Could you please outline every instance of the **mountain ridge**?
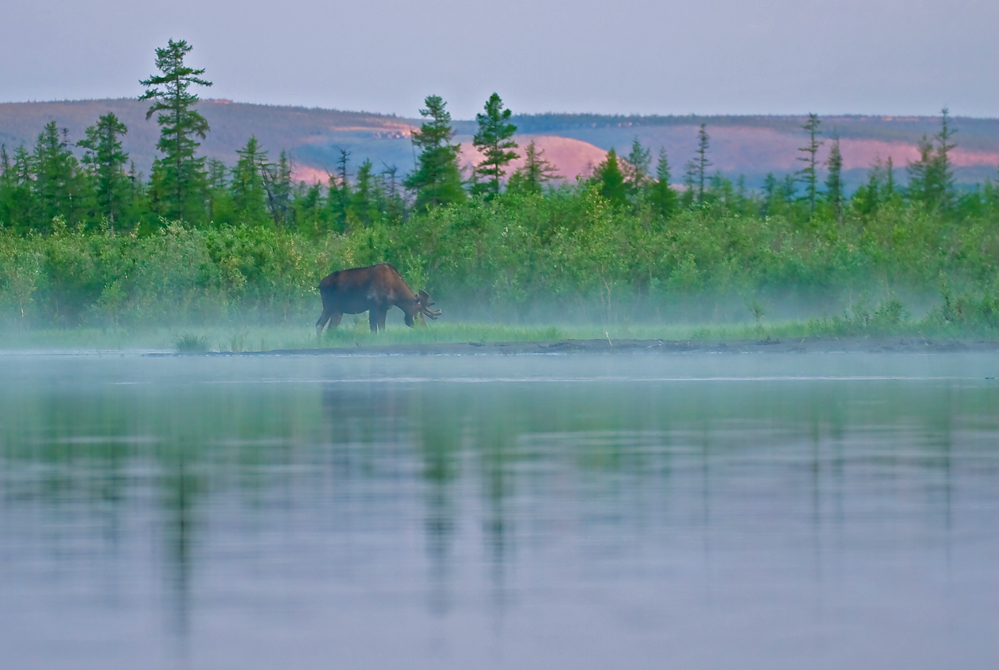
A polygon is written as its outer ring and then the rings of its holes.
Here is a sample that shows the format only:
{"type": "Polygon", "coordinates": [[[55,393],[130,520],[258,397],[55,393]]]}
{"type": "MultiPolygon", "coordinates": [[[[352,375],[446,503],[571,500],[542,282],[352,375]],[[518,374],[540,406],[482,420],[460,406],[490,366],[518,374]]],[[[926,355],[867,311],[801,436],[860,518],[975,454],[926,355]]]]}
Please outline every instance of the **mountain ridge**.
{"type": "MultiPolygon", "coordinates": [[[[513,116],[522,143],[537,137],[540,148],[559,146],[562,165],[555,164],[568,180],[583,173],[611,147],[626,156],[635,137],[656,156],[661,146],[667,149],[675,181],[681,180],[684,163],[695,154],[699,123],[705,123],[711,139],[711,158],[715,168],[731,178],[745,174],[749,186],[758,186],[768,172],[782,174],[798,169],[798,148],[804,145],[803,115],[605,115],[548,112],[513,116]]],[[[341,150],[350,152],[351,172],[367,157],[378,167],[394,165],[402,172],[411,170],[416,159],[409,134],[422,120],[395,115],[287,105],[267,105],[206,98],[198,106],[212,129],[200,148],[203,155],[234,164],[237,152],[253,134],[273,161],[281,151],[289,151],[299,169],[298,175],[315,179],[334,171],[341,150]]],[[[124,98],[109,99],[0,103],[0,141],[10,150],[23,143],[30,148],[46,123],[53,119],[66,130],[69,143],[75,144],[100,115],[113,111],[130,129],[122,143],[140,170],[147,173],[156,155],[155,145],[160,132],[154,119],[145,120],[148,103],[124,98]]],[[[847,183],[857,185],[875,160],[891,157],[902,175],[906,161],[918,158],[917,142],[924,135],[931,136],[939,129],[940,117],[868,115],[821,116],[824,145],[818,158],[825,159],[833,132],[839,135],[847,183]]],[[[958,182],[968,184],[996,176],[999,163],[999,118],[951,117],[959,146],[952,152],[958,182]]],[[[454,120],[457,141],[467,144],[476,128],[475,120],[454,120]]]]}

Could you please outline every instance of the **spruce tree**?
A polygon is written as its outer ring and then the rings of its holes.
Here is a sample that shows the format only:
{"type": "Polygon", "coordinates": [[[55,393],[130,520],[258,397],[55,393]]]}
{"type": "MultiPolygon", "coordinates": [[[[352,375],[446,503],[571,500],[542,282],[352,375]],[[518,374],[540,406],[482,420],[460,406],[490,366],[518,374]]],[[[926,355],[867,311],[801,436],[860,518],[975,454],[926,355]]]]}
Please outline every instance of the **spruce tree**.
{"type": "Polygon", "coordinates": [[[666,149],[664,147],[660,149],[656,172],[656,178],[651,187],[650,198],[654,213],[666,220],[674,214],[678,206],[678,197],[671,185],[671,176],[666,149]]]}
{"type": "Polygon", "coordinates": [[[765,177],[763,187],[763,200],[762,213],[766,216],[774,214],[778,208],[779,183],[773,172],[769,172],[765,177]]]}
{"type": "Polygon", "coordinates": [[[383,163],[385,169],[381,173],[382,182],[386,200],[386,209],[385,211],[388,222],[393,223],[401,223],[405,216],[405,203],[398,187],[398,181],[397,176],[398,168],[394,165],[388,165],[383,163]]]}
{"type": "Polygon", "coordinates": [[[854,193],[851,199],[851,209],[862,215],[871,215],[876,212],[882,199],[883,166],[879,157],[868,171],[868,182],[860,185],[854,193]]]}
{"type": "Polygon", "coordinates": [[[122,149],[121,137],[127,133],[127,127],[112,112],[100,117],[96,125],[88,127],[85,132],[85,138],[76,145],[86,150],[82,162],[90,169],[94,184],[98,215],[108,222],[112,236],[122,215],[130,188],[125,170],[125,166],[128,161],[128,153],[122,149]]]}
{"type": "Polygon", "coordinates": [[[357,175],[356,182],[349,209],[351,219],[358,222],[364,227],[370,227],[379,217],[377,203],[380,194],[373,170],[373,163],[367,158],[359,168],[357,175]]]}
{"type": "Polygon", "coordinates": [[[207,160],[206,173],[208,220],[215,225],[233,224],[236,218],[235,207],[230,187],[229,177],[230,169],[220,160],[212,158],[207,160]]]}
{"type": "Polygon", "coordinates": [[[263,167],[264,186],[267,193],[268,208],[275,225],[285,228],[293,226],[294,212],[292,199],[294,194],[294,189],[292,181],[292,160],[286,151],[281,151],[277,164],[268,164],[263,167]]]}
{"type": "Polygon", "coordinates": [[[933,182],[932,164],[934,159],[932,143],[924,133],[917,145],[920,157],[917,161],[909,163],[907,167],[908,179],[907,193],[910,200],[921,204],[928,209],[934,206],[934,198],[937,190],[933,182]]]}
{"type": "Polygon", "coordinates": [[[477,114],[478,131],[473,138],[473,144],[483,155],[483,160],[474,169],[474,174],[484,177],[485,181],[479,182],[473,190],[474,194],[485,194],[489,199],[500,193],[500,180],[505,174],[506,169],[510,162],[519,156],[515,150],[519,145],[512,139],[517,127],[509,122],[512,112],[508,109],[503,110],[503,102],[495,91],[486,102],[484,108],[485,114],[477,114]]]}
{"type": "Polygon", "coordinates": [[[809,143],[806,147],[802,147],[797,150],[806,154],[803,158],[798,156],[798,160],[804,162],[807,166],[798,172],[800,176],[799,180],[806,185],[806,192],[809,203],[810,212],[814,214],[817,191],[817,174],[816,170],[818,149],[824,142],[817,140],[817,135],[821,134],[819,127],[821,122],[817,114],[809,113],[807,122],[802,125],[802,129],[809,131],[809,143]]]}
{"type": "Polygon", "coordinates": [[[697,156],[694,162],[694,175],[698,188],[698,202],[703,204],[705,196],[705,185],[707,174],[707,170],[712,164],[707,158],[707,153],[709,146],[709,136],[706,131],[706,124],[702,123],[699,127],[697,156]]]}
{"type": "Polygon", "coordinates": [[[237,150],[238,160],[232,171],[230,187],[234,203],[237,222],[250,226],[266,225],[270,218],[267,208],[267,195],[264,183],[264,174],[267,168],[267,151],[261,151],[257,139],[252,134],[244,148],[237,150]]]}
{"type": "Polygon", "coordinates": [[[697,176],[697,165],[695,159],[690,159],[685,165],[683,184],[683,192],[680,198],[681,203],[684,208],[691,208],[695,203],[697,176]]]}
{"type": "Polygon", "coordinates": [[[339,157],[337,161],[338,168],[337,173],[340,188],[349,190],[349,174],[348,170],[350,151],[341,148],[339,151],[339,157]]]}
{"type": "Polygon", "coordinates": [[[350,209],[352,196],[348,170],[350,151],[340,148],[337,163],[337,173],[329,176],[325,220],[338,232],[347,232],[349,228],[348,215],[350,209]]]}
{"type": "Polygon", "coordinates": [[[894,171],[893,160],[891,156],[889,156],[886,165],[886,183],[885,188],[886,194],[886,198],[890,199],[895,195],[894,176],[894,171]]]}
{"type": "Polygon", "coordinates": [[[525,161],[523,166],[515,171],[511,177],[508,185],[508,189],[515,192],[534,194],[540,194],[545,183],[558,178],[557,168],[544,158],[544,150],[538,149],[535,140],[532,139],[525,148],[525,161]]]}
{"type": "Polygon", "coordinates": [[[629,154],[626,159],[625,171],[630,193],[636,197],[642,192],[648,181],[651,162],[651,150],[643,147],[638,138],[635,137],[629,154]]]}
{"type": "Polygon", "coordinates": [[[154,100],[146,115],[146,119],[159,112],[157,122],[161,128],[161,137],[156,146],[164,156],[155,160],[153,168],[153,180],[159,195],[161,214],[173,219],[196,222],[203,218],[205,178],[204,171],[204,158],[195,158],[195,151],[200,145],[196,138],[205,139],[210,126],[195,108],[199,97],[188,89],[193,85],[212,86],[212,82],[202,79],[205,70],[190,68],[184,64],[184,58],[193,49],[185,40],[175,41],[170,39],[166,48],[157,48],[155,66],[161,73],[139,82],[147,89],[138,100],[154,100]]]}
{"type": "Polygon", "coordinates": [[[295,227],[304,234],[312,236],[318,236],[326,229],[327,223],[326,214],[322,201],[322,188],[320,183],[308,185],[302,182],[295,187],[295,193],[293,201],[295,227]]]}
{"type": "Polygon", "coordinates": [[[15,227],[15,208],[14,204],[18,187],[17,174],[14,170],[14,165],[11,161],[8,153],[6,144],[0,144],[0,226],[15,227]]]}
{"type": "Polygon", "coordinates": [[[795,201],[796,194],[796,186],[797,182],[792,174],[786,174],[780,190],[780,196],[785,204],[789,204],[795,201]]]}
{"type": "Polygon", "coordinates": [[[957,146],[950,140],[956,132],[950,125],[949,109],[945,106],[941,112],[941,129],[934,137],[936,144],[935,150],[927,167],[926,179],[929,190],[927,194],[927,200],[930,205],[946,210],[950,209],[954,201],[954,178],[952,165],[949,159],[949,152],[957,146]]]}
{"type": "Polygon", "coordinates": [[[458,156],[460,152],[460,144],[451,144],[454,134],[451,124],[451,114],[445,110],[446,103],[440,96],[432,95],[425,99],[426,108],[420,110],[420,115],[427,119],[420,128],[412,132],[412,143],[421,150],[414,170],[404,181],[404,186],[414,191],[416,196],[415,205],[416,209],[426,209],[463,201],[466,196],[462,187],[458,156]]]}
{"type": "Polygon", "coordinates": [[[843,163],[838,136],[834,136],[832,145],[827,163],[828,175],[825,183],[826,187],[826,198],[832,208],[838,223],[842,224],[843,216],[843,197],[842,168],[843,163]]]}
{"type": "Polygon", "coordinates": [[[604,161],[595,168],[592,181],[601,195],[613,204],[618,205],[623,205],[627,203],[627,186],[624,175],[620,167],[615,149],[611,148],[604,161]]]}
{"type": "Polygon", "coordinates": [[[25,232],[36,227],[37,206],[35,202],[34,177],[32,162],[32,156],[23,144],[14,150],[11,169],[13,176],[8,183],[10,190],[6,200],[9,214],[7,220],[16,229],[25,232]]]}
{"type": "Polygon", "coordinates": [[[31,158],[31,164],[34,175],[34,191],[38,217],[37,222],[40,230],[48,230],[51,223],[56,216],[61,216],[67,224],[79,224],[82,220],[84,202],[87,192],[85,180],[79,169],[79,163],[70,150],[65,132],[60,133],[55,121],[50,121],[38,138],[34,152],[31,158]]]}

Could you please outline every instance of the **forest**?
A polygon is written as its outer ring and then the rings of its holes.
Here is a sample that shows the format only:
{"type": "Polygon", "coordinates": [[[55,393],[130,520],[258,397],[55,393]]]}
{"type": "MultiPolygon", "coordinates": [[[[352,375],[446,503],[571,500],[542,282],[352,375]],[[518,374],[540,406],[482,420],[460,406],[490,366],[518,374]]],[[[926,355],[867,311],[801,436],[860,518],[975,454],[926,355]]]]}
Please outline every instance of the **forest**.
{"type": "Polygon", "coordinates": [[[34,146],[0,147],[0,323],[7,328],[143,327],[175,323],[303,323],[318,314],[317,282],[331,270],[391,261],[414,287],[426,287],[452,318],[530,323],[585,322],[737,321],[821,317],[827,327],[870,332],[903,327],[930,332],[999,336],[999,186],[992,178],[971,188],[955,186],[951,158],[959,131],[943,108],[938,132],[921,140],[919,159],[902,166],[876,162],[861,188],[845,191],[838,140],[813,113],[801,127],[800,170],[768,176],[763,189],[748,189],[742,179],[712,169],[710,127],[700,125],[696,155],[682,166],[673,166],[665,149],[654,155],[636,139],[622,156],[612,149],[591,176],[566,183],[533,142],[518,147],[513,114],[494,93],[477,116],[474,144],[484,158],[477,166],[462,168],[446,101],[431,94],[420,111],[424,123],[412,136],[416,165],[409,174],[343,153],[325,185],[293,181],[293,158],[283,151],[275,155],[251,136],[230,163],[198,156],[198,146],[211,130],[197,110],[197,90],[212,86],[204,71],[184,65],[191,44],[173,40],[156,52],[156,73],[140,83],[160,132],[157,157],[148,176],[138,172],[120,143],[129,129],[109,111],[73,142],[54,120],[41,128],[34,146]],[[817,158],[822,145],[829,147],[828,161],[817,158]],[[509,167],[520,156],[523,167],[509,167]]]}

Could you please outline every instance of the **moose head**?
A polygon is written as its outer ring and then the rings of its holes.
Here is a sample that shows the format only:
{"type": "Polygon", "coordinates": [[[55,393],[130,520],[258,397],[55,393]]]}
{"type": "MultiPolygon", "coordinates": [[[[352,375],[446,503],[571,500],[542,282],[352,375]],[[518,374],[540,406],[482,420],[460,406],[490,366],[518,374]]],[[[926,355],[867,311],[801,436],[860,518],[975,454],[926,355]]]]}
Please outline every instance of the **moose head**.
{"type": "Polygon", "coordinates": [[[434,310],[429,308],[437,303],[432,301],[429,295],[426,291],[422,289],[418,291],[418,306],[421,314],[434,320],[435,320],[441,315],[442,311],[440,309],[434,310]]]}

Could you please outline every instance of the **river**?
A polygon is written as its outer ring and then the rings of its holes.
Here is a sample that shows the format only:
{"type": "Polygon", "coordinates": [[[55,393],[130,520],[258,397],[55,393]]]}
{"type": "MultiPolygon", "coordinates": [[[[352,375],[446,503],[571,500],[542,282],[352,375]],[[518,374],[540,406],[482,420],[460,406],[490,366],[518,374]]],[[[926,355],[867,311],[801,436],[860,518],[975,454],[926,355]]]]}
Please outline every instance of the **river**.
{"type": "Polygon", "coordinates": [[[999,668],[999,412],[999,357],[989,353],[887,354],[684,354],[420,356],[151,356],[134,353],[6,353],[0,355],[0,662],[5,668],[512,668],[521,669],[654,668],[999,668]]]}

